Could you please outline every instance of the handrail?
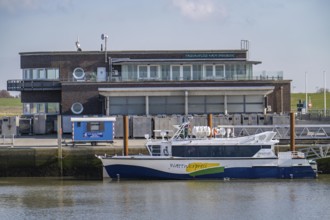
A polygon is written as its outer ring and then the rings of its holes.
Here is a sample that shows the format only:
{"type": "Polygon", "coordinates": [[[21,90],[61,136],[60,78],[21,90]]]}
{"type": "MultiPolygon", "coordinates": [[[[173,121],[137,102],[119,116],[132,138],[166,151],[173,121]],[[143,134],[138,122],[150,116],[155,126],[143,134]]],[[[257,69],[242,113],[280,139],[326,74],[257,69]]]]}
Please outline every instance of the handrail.
{"type": "MultiPolygon", "coordinates": [[[[277,125],[218,125],[218,127],[227,128],[232,128],[236,136],[243,136],[255,134],[267,131],[273,131],[277,133],[275,137],[281,139],[290,139],[290,124],[279,124],[277,125]]],[[[295,126],[295,138],[298,139],[330,139],[330,124],[299,124],[295,126]]]]}
{"type": "Polygon", "coordinates": [[[58,80],[50,80],[44,79],[46,80],[8,80],[7,83],[7,90],[10,91],[21,91],[40,90],[60,90],[61,88],[61,82],[58,80]]]}

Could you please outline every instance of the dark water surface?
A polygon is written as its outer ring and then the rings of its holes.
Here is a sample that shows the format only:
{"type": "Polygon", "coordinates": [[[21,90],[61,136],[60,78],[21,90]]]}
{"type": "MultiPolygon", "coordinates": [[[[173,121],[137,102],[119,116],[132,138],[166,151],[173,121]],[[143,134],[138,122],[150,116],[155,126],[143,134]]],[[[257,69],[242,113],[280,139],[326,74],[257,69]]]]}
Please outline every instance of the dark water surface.
{"type": "Polygon", "coordinates": [[[206,219],[310,219],[328,219],[330,215],[330,175],[323,175],[315,180],[241,180],[219,181],[114,181],[107,180],[99,181],[86,181],[64,180],[44,178],[0,178],[0,219],[206,219]]]}

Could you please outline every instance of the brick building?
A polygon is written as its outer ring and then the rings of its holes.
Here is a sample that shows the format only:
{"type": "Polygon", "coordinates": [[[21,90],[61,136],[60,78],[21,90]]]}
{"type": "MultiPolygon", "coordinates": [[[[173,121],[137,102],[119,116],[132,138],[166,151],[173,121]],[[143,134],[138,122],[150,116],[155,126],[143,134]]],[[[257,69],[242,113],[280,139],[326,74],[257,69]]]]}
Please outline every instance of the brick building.
{"type": "Polygon", "coordinates": [[[38,113],[69,115],[174,115],[205,114],[209,113],[218,114],[242,114],[257,113],[262,114],[266,111],[270,113],[283,113],[290,112],[290,86],[291,80],[283,80],[283,76],[268,76],[264,74],[256,76],[253,71],[253,66],[262,63],[258,61],[249,61],[248,56],[248,50],[244,49],[237,50],[200,50],[178,51],[82,51],[60,52],[26,52],[20,53],[22,74],[22,79],[16,80],[7,80],[7,91],[20,91],[25,115],[32,115],[38,113]]]}

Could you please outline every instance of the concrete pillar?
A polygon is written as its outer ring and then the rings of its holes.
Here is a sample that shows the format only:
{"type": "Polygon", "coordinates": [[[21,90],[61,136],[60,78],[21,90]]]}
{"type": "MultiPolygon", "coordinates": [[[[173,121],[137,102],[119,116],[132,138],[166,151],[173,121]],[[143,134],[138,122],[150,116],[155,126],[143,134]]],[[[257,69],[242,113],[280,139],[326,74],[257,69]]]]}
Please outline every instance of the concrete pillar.
{"type": "Polygon", "coordinates": [[[110,98],[108,95],[106,98],[106,105],[105,103],[106,111],[106,115],[109,116],[110,114],[110,98]]]}
{"type": "Polygon", "coordinates": [[[126,156],[128,156],[128,141],[129,131],[128,133],[129,129],[129,125],[128,116],[126,115],[124,116],[123,117],[124,132],[123,145],[124,149],[123,149],[125,157],[126,156]]]}
{"type": "Polygon", "coordinates": [[[224,114],[227,115],[228,113],[227,100],[227,95],[224,95],[224,114]]]}
{"type": "Polygon", "coordinates": [[[188,115],[188,109],[189,111],[188,106],[188,91],[185,91],[185,115],[188,115]]]}
{"type": "Polygon", "coordinates": [[[145,96],[145,113],[148,117],[149,113],[149,96],[145,96]]]}
{"type": "Polygon", "coordinates": [[[294,151],[296,150],[295,147],[295,117],[294,112],[291,112],[290,115],[290,151],[294,151]]]}
{"type": "Polygon", "coordinates": [[[208,126],[211,130],[210,138],[211,136],[212,138],[213,132],[213,115],[212,114],[208,114],[208,119],[207,117],[208,125],[208,126]]]}
{"type": "MultiPolygon", "coordinates": [[[[281,114],[283,114],[283,97],[284,99],[283,94],[283,86],[280,87],[280,91],[281,95],[280,93],[281,97],[281,103],[280,101],[281,107],[281,114]]],[[[307,106],[307,103],[306,104],[307,106]]]]}

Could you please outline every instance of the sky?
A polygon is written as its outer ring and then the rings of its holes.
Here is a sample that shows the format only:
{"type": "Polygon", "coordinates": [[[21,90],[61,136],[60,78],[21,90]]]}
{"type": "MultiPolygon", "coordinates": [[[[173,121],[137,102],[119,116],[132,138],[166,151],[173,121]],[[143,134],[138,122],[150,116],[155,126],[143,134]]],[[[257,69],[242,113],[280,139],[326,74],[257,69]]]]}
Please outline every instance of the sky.
{"type": "Polygon", "coordinates": [[[22,79],[19,52],[48,51],[76,51],[75,44],[78,37],[83,51],[89,51],[100,50],[102,41],[100,36],[103,32],[108,35],[108,50],[207,50],[240,49],[242,40],[249,40],[249,46],[250,60],[263,62],[254,66],[254,71],[284,71],[284,79],[292,80],[292,86],[293,92],[315,92],[318,88],[330,87],[330,0],[324,0],[95,0],[91,1],[79,0],[0,0],[0,90],[6,89],[7,79],[22,79]]]}

